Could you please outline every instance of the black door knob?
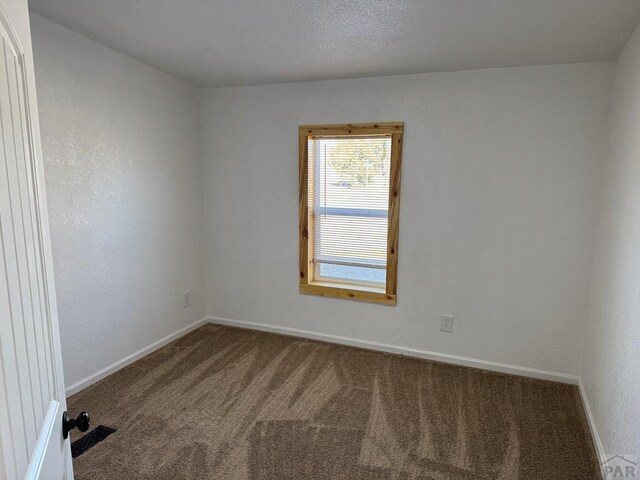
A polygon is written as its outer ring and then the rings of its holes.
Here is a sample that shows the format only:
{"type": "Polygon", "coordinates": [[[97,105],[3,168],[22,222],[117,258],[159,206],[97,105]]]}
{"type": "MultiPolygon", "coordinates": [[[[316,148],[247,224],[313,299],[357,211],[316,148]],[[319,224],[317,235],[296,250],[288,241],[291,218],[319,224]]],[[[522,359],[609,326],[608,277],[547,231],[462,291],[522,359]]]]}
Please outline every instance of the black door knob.
{"type": "Polygon", "coordinates": [[[69,418],[67,411],[63,412],[63,438],[67,440],[69,432],[75,428],[82,432],[86,432],[90,425],[90,415],[86,412],[81,412],[76,419],[69,418]]]}

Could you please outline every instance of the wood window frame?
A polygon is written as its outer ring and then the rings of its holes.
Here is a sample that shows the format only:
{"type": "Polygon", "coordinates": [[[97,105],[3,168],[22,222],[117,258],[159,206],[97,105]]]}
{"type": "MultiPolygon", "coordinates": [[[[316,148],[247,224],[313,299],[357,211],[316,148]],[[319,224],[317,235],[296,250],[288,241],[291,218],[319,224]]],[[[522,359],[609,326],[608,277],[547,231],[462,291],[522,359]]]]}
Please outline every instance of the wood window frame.
{"type": "Polygon", "coordinates": [[[320,125],[299,125],[299,257],[300,293],[394,305],[397,303],[397,277],[399,218],[402,152],[404,122],[387,122],[383,123],[320,125]],[[364,135],[379,135],[391,137],[391,163],[390,167],[387,245],[387,268],[385,289],[359,287],[346,283],[314,282],[313,247],[313,222],[310,223],[308,203],[308,143],[310,137],[361,136],[364,135]]]}

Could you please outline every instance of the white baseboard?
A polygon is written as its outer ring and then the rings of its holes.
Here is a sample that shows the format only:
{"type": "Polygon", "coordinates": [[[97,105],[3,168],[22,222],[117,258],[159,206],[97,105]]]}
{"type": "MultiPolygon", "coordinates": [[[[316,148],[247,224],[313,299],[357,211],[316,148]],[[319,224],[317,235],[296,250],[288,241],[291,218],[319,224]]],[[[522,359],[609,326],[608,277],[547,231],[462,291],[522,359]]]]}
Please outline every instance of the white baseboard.
{"type": "Polygon", "coordinates": [[[79,381],[67,387],[66,392],[67,397],[79,392],[84,389],[134,362],[139,359],[147,355],[208,322],[208,317],[205,317],[145,347],[122,359],[79,381]]]}
{"type": "Polygon", "coordinates": [[[607,456],[605,452],[596,426],[595,421],[581,377],[578,377],[578,386],[581,398],[587,419],[587,420],[598,458],[599,464],[602,465],[607,460],[607,456]]]}
{"type": "Polygon", "coordinates": [[[305,330],[230,319],[212,316],[208,317],[210,323],[282,334],[368,349],[426,359],[441,362],[510,374],[563,383],[578,385],[578,376],[541,370],[531,368],[488,361],[466,357],[416,349],[390,344],[363,340],[342,336],[326,334],[305,330]]]}

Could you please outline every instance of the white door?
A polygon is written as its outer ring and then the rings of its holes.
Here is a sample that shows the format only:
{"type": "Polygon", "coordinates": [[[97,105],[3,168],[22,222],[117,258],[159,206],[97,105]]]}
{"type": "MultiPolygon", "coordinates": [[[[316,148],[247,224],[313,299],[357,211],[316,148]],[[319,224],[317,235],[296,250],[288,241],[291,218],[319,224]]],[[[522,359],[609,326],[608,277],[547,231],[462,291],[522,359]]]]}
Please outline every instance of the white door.
{"type": "Polygon", "coordinates": [[[28,15],[27,0],[0,0],[0,313],[0,479],[73,479],[69,440],[63,440],[62,417],[66,408],[54,285],[36,101],[33,62],[28,15]]]}

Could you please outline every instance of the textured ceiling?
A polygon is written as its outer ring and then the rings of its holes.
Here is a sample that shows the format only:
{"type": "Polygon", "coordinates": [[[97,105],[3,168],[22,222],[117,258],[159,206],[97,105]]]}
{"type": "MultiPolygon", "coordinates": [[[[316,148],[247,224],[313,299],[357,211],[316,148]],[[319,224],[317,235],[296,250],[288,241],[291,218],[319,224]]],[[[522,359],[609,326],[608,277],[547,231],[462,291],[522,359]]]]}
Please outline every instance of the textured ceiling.
{"type": "Polygon", "coordinates": [[[614,59],[640,19],[640,0],[278,0],[29,0],[32,10],[114,49],[200,86],[242,85],[494,67],[610,60],[614,59]]]}

